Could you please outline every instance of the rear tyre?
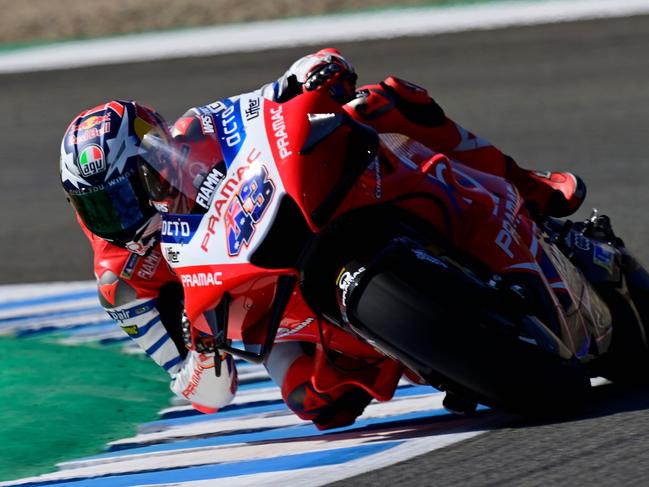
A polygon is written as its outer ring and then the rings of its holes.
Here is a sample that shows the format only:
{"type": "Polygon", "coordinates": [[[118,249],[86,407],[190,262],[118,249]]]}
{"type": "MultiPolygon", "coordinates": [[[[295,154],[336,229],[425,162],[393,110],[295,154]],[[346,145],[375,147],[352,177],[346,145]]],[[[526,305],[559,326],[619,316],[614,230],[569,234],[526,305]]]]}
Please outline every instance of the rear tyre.
{"type": "Polygon", "coordinates": [[[609,351],[594,362],[593,373],[602,376],[616,383],[630,385],[645,384],[649,383],[649,350],[646,343],[645,330],[641,326],[640,318],[629,299],[621,294],[618,290],[613,289],[608,292],[600,292],[611,310],[613,318],[613,334],[609,351]]]}

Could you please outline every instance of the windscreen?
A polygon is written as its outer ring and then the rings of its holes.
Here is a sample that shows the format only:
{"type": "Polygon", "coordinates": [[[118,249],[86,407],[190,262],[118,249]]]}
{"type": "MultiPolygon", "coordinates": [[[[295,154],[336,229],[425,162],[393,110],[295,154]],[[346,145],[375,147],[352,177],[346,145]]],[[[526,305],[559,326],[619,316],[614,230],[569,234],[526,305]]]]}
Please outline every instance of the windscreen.
{"type": "Polygon", "coordinates": [[[205,213],[209,206],[209,202],[216,188],[225,175],[225,165],[220,157],[220,151],[216,150],[211,151],[203,150],[199,157],[187,144],[182,144],[166,140],[152,133],[145,136],[141,148],[141,156],[145,162],[140,167],[140,174],[148,192],[151,200],[158,211],[165,213],[185,214],[194,213],[205,213]]]}

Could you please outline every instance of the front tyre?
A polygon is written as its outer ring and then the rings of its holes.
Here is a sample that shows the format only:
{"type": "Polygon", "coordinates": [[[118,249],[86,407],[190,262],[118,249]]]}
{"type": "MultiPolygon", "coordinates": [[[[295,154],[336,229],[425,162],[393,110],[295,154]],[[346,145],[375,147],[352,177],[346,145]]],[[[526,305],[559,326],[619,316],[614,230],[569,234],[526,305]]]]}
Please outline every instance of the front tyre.
{"type": "Polygon", "coordinates": [[[405,242],[396,242],[370,265],[351,267],[346,281],[339,276],[339,298],[344,297],[343,315],[353,331],[388,355],[397,359],[429,381],[432,385],[484,404],[526,414],[538,415],[555,414],[573,409],[583,401],[590,387],[587,371],[574,357],[542,349],[537,342],[522,333],[523,325],[504,318],[497,312],[495,290],[484,284],[468,267],[422,248],[414,248],[405,242]]]}

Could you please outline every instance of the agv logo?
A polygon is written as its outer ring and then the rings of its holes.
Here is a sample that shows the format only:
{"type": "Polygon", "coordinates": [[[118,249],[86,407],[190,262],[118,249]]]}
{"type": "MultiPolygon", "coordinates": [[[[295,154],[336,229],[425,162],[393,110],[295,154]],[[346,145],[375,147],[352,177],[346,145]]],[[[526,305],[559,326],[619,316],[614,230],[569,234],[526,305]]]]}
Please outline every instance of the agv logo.
{"type": "Polygon", "coordinates": [[[89,145],[83,149],[79,157],[79,165],[82,176],[90,176],[98,173],[106,169],[105,158],[102,148],[96,145],[89,145]]]}

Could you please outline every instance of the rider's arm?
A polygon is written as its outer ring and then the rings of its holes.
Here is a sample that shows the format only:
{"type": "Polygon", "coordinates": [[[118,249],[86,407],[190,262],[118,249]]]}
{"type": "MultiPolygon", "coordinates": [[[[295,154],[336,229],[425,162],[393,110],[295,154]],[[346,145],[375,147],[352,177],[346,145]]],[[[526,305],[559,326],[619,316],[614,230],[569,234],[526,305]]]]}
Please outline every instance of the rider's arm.
{"type": "MultiPolygon", "coordinates": [[[[355,93],[355,97],[345,108],[356,120],[371,126],[381,133],[398,132],[417,140],[437,152],[445,153],[452,158],[478,169],[505,177],[509,162],[507,157],[497,148],[487,141],[473,134],[446,116],[442,108],[430,97],[425,89],[394,77],[390,77],[379,84],[364,86],[355,93]]],[[[339,101],[348,101],[354,93],[356,77],[352,64],[337,50],[328,48],[300,58],[277,80],[260,88],[259,93],[266,98],[281,103],[311,89],[326,89],[339,101]]]]}
{"type": "MultiPolygon", "coordinates": [[[[303,57],[294,62],[280,78],[257,89],[252,93],[275,102],[283,103],[306,91],[326,90],[330,96],[342,104],[352,99],[355,93],[355,84],[357,77],[351,64],[344,58],[340,52],[332,48],[327,48],[303,57]]],[[[175,137],[181,135],[184,140],[198,140],[209,134],[214,133],[214,128],[209,125],[210,114],[221,102],[217,101],[208,105],[191,108],[174,123],[172,132],[175,137]],[[195,119],[207,117],[206,122],[207,126],[197,125],[195,119]]],[[[242,95],[237,95],[229,98],[231,103],[242,95]]]]}
{"type": "Polygon", "coordinates": [[[185,349],[179,337],[180,324],[177,316],[169,316],[162,307],[167,305],[162,299],[140,298],[131,299],[136,294],[134,289],[125,281],[115,277],[114,274],[106,272],[99,280],[100,300],[106,311],[140,348],[157,364],[171,375],[170,389],[178,396],[191,402],[194,407],[204,412],[212,412],[227,405],[233,399],[237,386],[237,374],[233,360],[229,355],[225,357],[225,363],[221,368],[221,374],[218,378],[214,372],[214,354],[201,354],[185,349]],[[102,286],[113,286],[115,290],[115,300],[108,302],[102,291],[102,286]]]}
{"type": "Polygon", "coordinates": [[[327,48],[303,57],[294,62],[284,74],[274,82],[262,86],[257,92],[263,97],[276,102],[285,102],[306,91],[327,90],[333,98],[343,103],[352,98],[355,91],[355,83],[357,78],[353,66],[343,56],[340,52],[332,48],[327,48]]]}
{"type": "Polygon", "coordinates": [[[100,303],[115,322],[148,356],[171,376],[171,390],[178,396],[191,402],[194,407],[204,412],[212,412],[228,404],[234,396],[237,386],[237,373],[232,357],[226,356],[219,378],[214,374],[214,355],[187,351],[181,338],[180,317],[182,307],[182,288],[173,275],[167,271],[162,256],[156,263],[117,247],[93,235],[84,228],[86,234],[90,240],[95,254],[95,273],[97,277],[100,303]]]}

